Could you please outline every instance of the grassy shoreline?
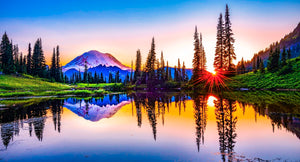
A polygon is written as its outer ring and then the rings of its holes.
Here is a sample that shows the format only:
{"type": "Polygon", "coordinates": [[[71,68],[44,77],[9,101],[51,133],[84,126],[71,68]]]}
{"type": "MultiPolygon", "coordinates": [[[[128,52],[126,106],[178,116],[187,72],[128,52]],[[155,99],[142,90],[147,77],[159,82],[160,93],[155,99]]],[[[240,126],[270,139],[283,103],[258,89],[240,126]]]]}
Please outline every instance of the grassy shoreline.
{"type": "Polygon", "coordinates": [[[16,76],[10,75],[0,75],[0,98],[16,97],[35,96],[55,96],[59,97],[66,96],[97,96],[113,92],[122,91],[124,86],[120,83],[101,83],[97,84],[79,83],[75,85],[70,85],[54,82],[49,82],[41,78],[37,78],[27,75],[16,76]]]}

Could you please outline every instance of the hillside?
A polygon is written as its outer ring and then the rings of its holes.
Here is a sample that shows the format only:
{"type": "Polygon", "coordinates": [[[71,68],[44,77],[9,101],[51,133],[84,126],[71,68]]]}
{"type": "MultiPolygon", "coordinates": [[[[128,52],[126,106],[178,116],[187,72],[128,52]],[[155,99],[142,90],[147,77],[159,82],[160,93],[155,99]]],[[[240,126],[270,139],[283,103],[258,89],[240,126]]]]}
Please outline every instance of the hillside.
{"type": "Polygon", "coordinates": [[[300,55],[299,57],[288,60],[288,63],[293,66],[291,68],[287,68],[287,65],[277,72],[275,73],[268,72],[264,74],[262,74],[259,72],[255,73],[251,72],[244,74],[238,75],[234,77],[227,81],[227,85],[231,88],[235,89],[240,88],[264,89],[300,89],[300,55]]]}

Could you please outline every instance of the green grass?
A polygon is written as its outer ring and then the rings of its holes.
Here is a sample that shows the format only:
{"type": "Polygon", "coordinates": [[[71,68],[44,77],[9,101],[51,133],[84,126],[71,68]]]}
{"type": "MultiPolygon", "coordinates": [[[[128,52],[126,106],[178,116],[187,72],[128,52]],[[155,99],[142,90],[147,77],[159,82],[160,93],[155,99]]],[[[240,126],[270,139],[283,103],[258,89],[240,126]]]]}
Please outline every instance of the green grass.
{"type": "Polygon", "coordinates": [[[111,86],[116,85],[122,85],[122,83],[101,83],[97,84],[93,83],[89,84],[90,83],[80,83],[76,84],[77,86],[77,88],[102,88],[111,86]]]}
{"type": "Polygon", "coordinates": [[[286,70],[287,68],[282,69],[275,73],[267,72],[263,74],[259,72],[255,73],[251,72],[244,74],[235,76],[230,79],[232,80],[227,81],[227,85],[232,88],[246,88],[267,89],[300,89],[300,57],[292,59],[287,61],[292,65],[290,70],[286,70]],[[287,74],[282,74],[285,72],[287,74]]]}
{"type": "Polygon", "coordinates": [[[28,96],[32,96],[35,94],[32,92],[27,92],[29,91],[25,92],[8,92],[0,93],[0,97],[17,97],[28,96]]]}
{"type": "Polygon", "coordinates": [[[27,75],[22,75],[24,76],[19,77],[8,75],[0,75],[0,91],[42,91],[57,90],[61,90],[70,89],[71,87],[65,84],[48,82],[40,78],[35,78],[31,76],[27,75]]]}
{"type": "Polygon", "coordinates": [[[106,84],[89,84],[81,83],[80,82],[79,87],[85,88],[83,87],[92,87],[99,88],[99,89],[94,91],[86,90],[82,90],[78,89],[74,90],[69,90],[74,86],[65,85],[67,84],[49,82],[45,80],[40,78],[36,78],[29,75],[23,75],[18,77],[10,75],[0,75],[0,98],[12,97],[33,96],[64,96],[68,95],[81,96],[89,96],[96,95],[98,96],[107,93],[103,88],[112,86],[113,87],[117,85],[118,86],[123,85],[120,83],[116,84],[112,83],[106,84]]]}

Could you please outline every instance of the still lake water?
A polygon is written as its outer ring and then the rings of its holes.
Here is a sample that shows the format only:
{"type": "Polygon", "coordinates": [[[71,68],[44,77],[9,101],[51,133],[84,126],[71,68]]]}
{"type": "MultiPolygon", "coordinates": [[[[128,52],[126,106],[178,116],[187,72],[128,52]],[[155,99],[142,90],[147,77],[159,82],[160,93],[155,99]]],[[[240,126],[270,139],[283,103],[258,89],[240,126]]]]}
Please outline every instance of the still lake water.
{"type": "Polygon", "coordinates": [[[300,106],[292,103],[273,103],[266,100],[255,102],[238,101],[218,95],[202,95],[166,94],[141,93],[128,95],[124,94],[109,95],[99,98],[80,99],[72,98],[61,99],[45,98],[39,98],[20,101],[6,101],[9,106],[1,104],[0,117],[1,132],[0,153],[0,160],[13,161],[98,161],[235,161],[239,160],[252,161],[268,160],[279,161],[300,161],[300,106]]]}

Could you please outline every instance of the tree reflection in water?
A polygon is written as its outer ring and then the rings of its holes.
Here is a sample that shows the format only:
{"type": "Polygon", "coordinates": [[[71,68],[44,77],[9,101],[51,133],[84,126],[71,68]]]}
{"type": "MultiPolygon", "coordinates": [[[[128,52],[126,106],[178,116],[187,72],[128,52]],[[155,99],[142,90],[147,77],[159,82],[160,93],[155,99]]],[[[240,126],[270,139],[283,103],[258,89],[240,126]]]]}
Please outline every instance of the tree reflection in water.
{"type": "Polygon", "coordinates": [[[226,156],[228,156],[228,161],[233,161],[234,147],[236,142],[235,139],[237,136],[236,131],[237,115],[236,117],[234,113],[236,110],[235,101],[231,100],[225,99],[221,96],[219,96],[219,97],[215,102],[214,100],[215,106],[215,112],[218,131],[219,137],[219,149],[221,154],[222,160],[222,161],[226,161],[226,156]]]}
{"type": "Polygon", "coordinates": [[[28,124],[29,135],[32,136],[32,130],[39,141],[43,141],[43,136],[45,124],[47,109],[49,108],[53,116],[52,118],[54,125],[55,130],[59,132],[61,131],[61,116],[62,110],[63,100],[46,100],[48,101],[35,103],[27,105],[19,105],[8,108],[0,111],[1,134],[1,138],[4,145],[6,149],[11,141],[13,141],[15,135],[19,135],[20,129],[26,129],[24,124],[28,124]]]}
{"type": "Polygon", "coordinates": [[[191,96],[194,102],[194,115],[196,127],[196,141],[198,152],[200,151],[200,146],[201,144],[204,145],[204,133],[206,128],[207,122],[207,101],[208,97],[206,95],[202,95],[196,94],[191,96]]]}
{"type": "MultiPolygon", "coordinates": [[[[69,109],[66,104],[78,106],[73,109],[80,109],[85,110],[83,115],[87,113],[92,116],[93,106],[102,111],[105,106],[107,110],[110,110],[108,105],[117,105],[121,102],[128,102],[128,95],[108,95],[102,98],[78,99],[73,98],[58,100],[43,99],[39,102],[32,102],[25,104],[16,105],[9,108],[0,110],[1,139],[3,144],[6,149],[16,136],[20,134],[20,130],[28,130],[30,136],[36,136],[38,141],[42,141],[47,117],[53,120],[54,130],[58,132],[62,131],[62,124],[61,122],[63,110],[63,106],[69,109]]],[[[237,114],[237,103],[244,115],[246,112],[246,108],[253,108],[255,114],[254,118],[261,116],[265,116],[270,119],[270,123],[273,127],[273,132],[276,128],[285,129],[294,134],[300,139],[299,122],[299,117],[295,115],[297,105],[290,105],[280,102],[280,104],[244,102],[231,99],[227,96],[219,95],[214,102],[216,120],[218,133],[219,149],[222,161],[235,161],[237,157],[234,150],[237,140],[236,128],[238,119],[237,114]]],[[[169,121],[165,119],[166,114],[175,110],[175,114],[180,117],[185,115],[186,107],[186,100],[192,99],[193,107],[189,107],[193,110],[192,116],[195,126],[195,131],[185,133],[195,135],[195,142],[199,153],[205,143],[204,135],[206,130],[208,118],[208,107],[207,109],[208,96],[201,94],[191,94],[190,97],[185,94],[177,93],[167,94],[169,93],[134,93],[129,96],[135,102],[133,103],[135,109],[137,126],[141,128],[143,119],[144,118],[148,120],[152,130],[152,134],[155,141],[159,138],[158,122],[163,124],[169,121]]],[[[106,111],[102,113],[113,112],[110,116],[114,115],[120,108],[111,108],[115,111],[106,111]]]]}

